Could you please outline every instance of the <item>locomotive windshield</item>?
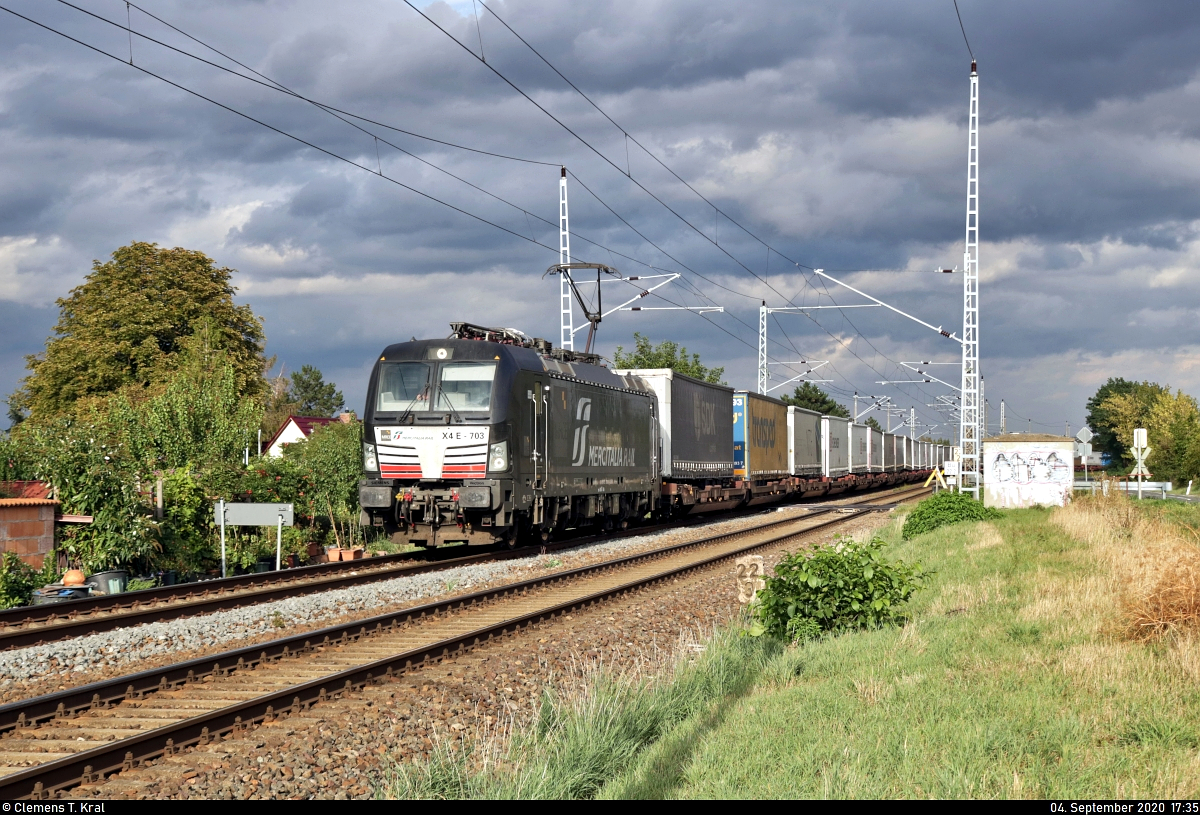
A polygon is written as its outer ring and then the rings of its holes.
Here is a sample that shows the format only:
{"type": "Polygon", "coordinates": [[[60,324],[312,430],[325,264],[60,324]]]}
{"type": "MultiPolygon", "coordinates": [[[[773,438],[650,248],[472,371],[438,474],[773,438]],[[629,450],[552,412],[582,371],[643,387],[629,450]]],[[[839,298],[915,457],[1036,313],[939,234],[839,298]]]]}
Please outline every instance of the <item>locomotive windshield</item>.
{"type": "Polygon", "coordinates": [[[387,362],[380,365],[376,412],[472,411],[476,412],[489,410],[496,363],[465,363],[387,362]]]}
{"type": "Polygon", "coordinates": [[[437,403],[435,409],[440,410],[471,411],[489,411],[491,392],[496,369],[495,363],[442,363],[439,378],[440,385],[437,403]]]}
{"type": "Polygon", "coordinates": [[[422,362],[400,362],[396,363],[385,363],[380,366],[376,412],[396,412],[408,410],[427,410],[430,373],[432,365],[422,362]]]}

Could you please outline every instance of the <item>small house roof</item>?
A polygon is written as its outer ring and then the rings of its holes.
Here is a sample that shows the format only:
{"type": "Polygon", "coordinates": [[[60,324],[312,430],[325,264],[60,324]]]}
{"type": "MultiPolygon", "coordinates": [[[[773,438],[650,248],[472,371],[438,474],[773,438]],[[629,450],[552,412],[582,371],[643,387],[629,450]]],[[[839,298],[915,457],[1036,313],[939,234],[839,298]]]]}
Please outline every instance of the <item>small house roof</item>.
{"type": "Polygon", "coordinates": [[[315,430],[322,426],[338,422],[337,418],[321,417],[311,417],[290,415],[281,424],[277,430],[266,443],[263,449],[268,450],[273,446],[289,423],[294,422],[305,438],[310,437],[315,430]]]}
{"type": "Polygon", "coordinates": [[[43,481],[21,481],[0,481],[0,498],[29,499],[42,499],[49,498],[52,490],[51,484],[43,481]]]}

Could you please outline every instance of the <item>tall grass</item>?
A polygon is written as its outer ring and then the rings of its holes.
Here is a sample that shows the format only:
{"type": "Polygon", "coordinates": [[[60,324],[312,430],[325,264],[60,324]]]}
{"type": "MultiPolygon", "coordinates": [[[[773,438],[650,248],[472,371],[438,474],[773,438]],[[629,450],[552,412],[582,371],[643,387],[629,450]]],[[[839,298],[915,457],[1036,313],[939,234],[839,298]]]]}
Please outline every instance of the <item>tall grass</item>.
{"type": "Polygon", "coordinates": [[[1108,589],[1119,612],[1118,626],[1126,637],[1136,641],[1160,640],[1169,635],[1190,632],[1200,628],[1200,547],[1196,530],[1188,524],[1188,518],[1165,508],[1141,505],[1116,493],[1082,498],[1053,514],[1052,521],[1071,536],[1088,544],[1096,555],[1110,567],[1108,589]]]}
{"type": "Polygon", "coordinates": [[[739,636],[736,630],[716,633],[703,644],[695,633],[682,635],[677,647],[665,653],[645,655],[629,667],[618,669],[596,661],[581,664],[578,674],[583,680],[545,694],[536,720],[524,726],[514,722],[473,739],[436,744],[429,761],[391,764],[377,786],[377,797],[401,799],[592,799],[608,780],[623,773],[645,749],[685,720],[717,715],[750,687],[781,647],[778,643],[739,636]]]}

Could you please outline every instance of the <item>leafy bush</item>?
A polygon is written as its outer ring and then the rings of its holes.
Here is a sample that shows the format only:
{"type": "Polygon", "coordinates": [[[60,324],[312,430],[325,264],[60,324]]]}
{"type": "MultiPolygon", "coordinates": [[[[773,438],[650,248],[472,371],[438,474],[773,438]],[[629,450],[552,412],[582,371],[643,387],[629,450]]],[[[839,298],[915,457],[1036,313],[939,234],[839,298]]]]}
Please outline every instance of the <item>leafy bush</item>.
{"type": "Polygon", "coordinates": [[[37,572],[21,560],[18,555],[12,552],[5,552],[0,563],[0,610],[29,604],[32,598],[37,572]]]}
{"type": "Polygon", "coordinates": [[[766,634],[789,640],[811,639],[823,633],[864,628],[877,628],[900,621],[900,608],[922,584],[928,573],[918,564],[906,564],[902,561],[886,562],[881,555],[886,542],[877,537],[864,544],[842,536],[830,544],[805,552],[786,554],[775,568],[775,577],[768,577],[753,606],[754,622],[749,633],[754,636],[766,634]]]}
{"type": "Polygon", "coordinates": [[[991,520],[1001,517],[1001,511],[987,507],[967,494],[953,491],[942,491],[921,502],[910,514],[906,520],[902,529],[902,537],[906,540],[944,526],[961,522],[991,520]]]}
{"type": "Polygon", "coordinates": [[[213,520],[212,505],[196,476],[190,470],[182,469],[164,473],[163,478],[164,516],[160,528],[163,553],[157,564],[159,568],[176,570],[181,576],[203,572],[209,564],[220,557],[212,532],[213,520]]]}

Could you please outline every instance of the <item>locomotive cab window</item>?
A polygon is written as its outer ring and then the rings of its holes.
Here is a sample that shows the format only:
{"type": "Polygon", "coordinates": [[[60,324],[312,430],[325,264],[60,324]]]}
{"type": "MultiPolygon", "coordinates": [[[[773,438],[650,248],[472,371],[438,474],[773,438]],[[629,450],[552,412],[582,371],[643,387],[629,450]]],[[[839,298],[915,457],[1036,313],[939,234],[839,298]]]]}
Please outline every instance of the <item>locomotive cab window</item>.
{"type": "Polygon", "coordinates": [[[380,364],[376,406],[376,412],[428,411],[429,395],[430,365],[422,362],[397,362],[380,364]]]}
{"type": "Polygon", "coordinates": [[[496,363],[442,363],[439,375],[439,386],[436,410],[475,411],[489,411],[493,382],[496,371],[496,363]]]}

